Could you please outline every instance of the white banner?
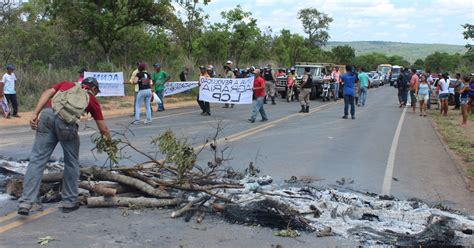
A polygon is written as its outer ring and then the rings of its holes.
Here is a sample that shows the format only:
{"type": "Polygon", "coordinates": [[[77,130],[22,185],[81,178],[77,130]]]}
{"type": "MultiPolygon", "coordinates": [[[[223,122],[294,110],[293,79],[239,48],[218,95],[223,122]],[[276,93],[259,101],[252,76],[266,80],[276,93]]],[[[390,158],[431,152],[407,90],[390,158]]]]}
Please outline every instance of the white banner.
{"type": "Polygon", "coordinates": [[[191,81],[189,82],[169,82],[165,83],[165,88],[163,93],[165,97],[166,96],[167,96],[184,92],[193,88],[198,87],[198,82],[196,81],[191,81]]]}
{"type": "Polygon", "coordinates": [[[84,72],[84,78],[91,77],[96,78],[99,83],[99,87],[101,92],[96,96],[124,96],[124,87],[123,72],[84,72]]]}
{"type": "Polygon", "coordinates": [[[220,78],[210,78],[200,77],[200,85],[199,100],[214,103],[220,103],[243,104],[252,104],[253,86],[254,78],[240,78],[236,79],[220,78]]]}

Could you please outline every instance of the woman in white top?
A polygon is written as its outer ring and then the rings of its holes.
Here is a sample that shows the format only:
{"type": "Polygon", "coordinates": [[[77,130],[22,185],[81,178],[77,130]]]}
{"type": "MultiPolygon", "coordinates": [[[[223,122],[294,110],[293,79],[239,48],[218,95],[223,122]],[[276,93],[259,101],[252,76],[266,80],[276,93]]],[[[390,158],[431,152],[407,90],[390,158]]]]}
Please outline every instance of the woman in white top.
{"type": "Polygon", "coordinates": [[[447,117],[448,107],[449,87],[449,78],[447,73],[443,73],[445,74],[440,75],[439,86],[440,86],[439,91],[439,99],[441,108],[440,109],[440,114],[442,114],[447,117]]]}

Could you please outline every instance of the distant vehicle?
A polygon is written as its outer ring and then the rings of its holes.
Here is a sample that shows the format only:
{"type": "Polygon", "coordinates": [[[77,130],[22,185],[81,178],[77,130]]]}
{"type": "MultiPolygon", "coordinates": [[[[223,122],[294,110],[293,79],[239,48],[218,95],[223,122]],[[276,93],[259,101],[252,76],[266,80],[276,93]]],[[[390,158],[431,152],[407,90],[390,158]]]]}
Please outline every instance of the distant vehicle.
{"type": "Polygon", "coordinates": [[[390,64],[381,64],[377,66],[377,71],[379,75],[382,79],[382,84],[388,84],[389,79],[388,75],[390,74],[392,67],[392,65],[390,64]]]}
{"type": "Polygon", "coordinates": [[[376,71],[372,71],[368,73],[367,72],[369,79],[370,83],[370,87],[374,87],[377,88],[382,85],[383,85],[383,77],[379,75],[376,71]]]}
{"type": "Polygon", "coordinates": [[[397,80],[401,73],[403,69],[403,67],[402,66],[394,65],[393,67],[392,65],[391,71],[390,82],[390,86],[396,86],[396,84],[397,80]]]}

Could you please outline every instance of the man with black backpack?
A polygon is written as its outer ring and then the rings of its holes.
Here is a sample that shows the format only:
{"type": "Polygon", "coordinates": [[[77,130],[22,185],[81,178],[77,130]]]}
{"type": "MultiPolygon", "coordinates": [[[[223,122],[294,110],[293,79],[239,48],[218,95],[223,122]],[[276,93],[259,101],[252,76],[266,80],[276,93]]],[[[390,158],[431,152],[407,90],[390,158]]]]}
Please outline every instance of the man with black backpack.
{"type": "Polygon", "coordinates": [[[410,81],[411,77],[410,73],[406,67],[403,71],[404,72],[400,74],[397,80],[398,94],[399,101],[400,105],[400,108],[406,106],[407,102],[408,92],[408,85],[410,81]]]}
{"type": "Polygon", "coordinates": [[[33,130],[37,130],[30,158],[30,162],[26,172],[23,184],[23,192],[19,202],[18,214],[23,215],[28,215],[33,203],[38,202],[38,196],[44,169],[58,142],[60,143],[64,152],[64,175],[62,185],[62,212],[67,213],[73,211],[79,208],[76,202],[78,195],[78,182],[80,174],[79,161],[79,148],[80,140],[78,134],[78,126],[77,122],[82,114],[86,112],[90,113],[95,120],[98,128],[101,134],[107,142],[111,139],[110,134],[103,117],[100,105],[95,96],[100,92],[98,82],[95,78],[89,77],[83,80],[81,84],[70,82],[61,82],[54,85],[42,93],[33,113],[30,120],[30,125],[33,130]]]}

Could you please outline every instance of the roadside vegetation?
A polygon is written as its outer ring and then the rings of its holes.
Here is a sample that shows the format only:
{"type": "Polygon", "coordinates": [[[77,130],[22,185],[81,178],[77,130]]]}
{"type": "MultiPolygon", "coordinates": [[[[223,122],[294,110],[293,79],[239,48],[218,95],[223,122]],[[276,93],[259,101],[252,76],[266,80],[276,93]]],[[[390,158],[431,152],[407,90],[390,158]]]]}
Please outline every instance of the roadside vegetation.
{"type": "Polygon", "coordinates": [[[442,116],[437,110],[432,110],[431,115],[432,119],[436,125],[439,132],[442,136],[448,147],[456,153],[463,161],[466,166],[464,169],[465,173],[471,178],[471,182],[473,182],[474,176],[474,131],[473,133],[474,128],[472,123],[474,123],[474,115],[469,116],[469,127],[463,127],[459,126],[460,118],[459,111],[451,111],[447,117],[442,116]]]}

